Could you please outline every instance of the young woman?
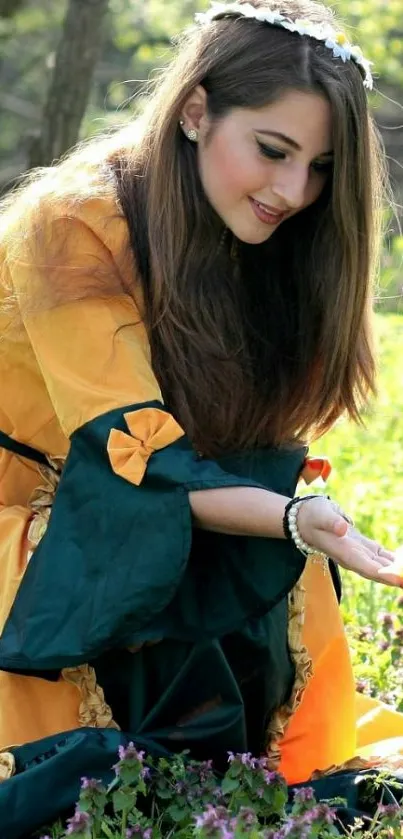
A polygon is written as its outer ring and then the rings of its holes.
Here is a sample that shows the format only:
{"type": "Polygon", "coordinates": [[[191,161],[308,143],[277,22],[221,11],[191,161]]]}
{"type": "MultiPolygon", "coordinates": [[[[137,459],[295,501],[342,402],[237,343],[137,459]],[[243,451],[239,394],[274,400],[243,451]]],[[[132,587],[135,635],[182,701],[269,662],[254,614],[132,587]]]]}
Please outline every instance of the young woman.
{"type": "MultiPolygon", "coordinates": [[[[94,755],[130,734],[151,748],[184,750],[222,762],[228,750],[261,753],[293,783],[350,758],[370,740],[403,734],[402,718],[391,711],[375,710],[357,745],[354,683],[338,605],[338,565],[375,580],[398,584],[386,571],[394,556],[358,532],[337,504],[326,497],[294,498],[298,478],[311,472],[306,442],[326,432],[343,412],[357,420],[375,381],[371,342],[371,298],[384,179],[382,158],[364,90],[372,84],[368,62],[339,32],[329,9],[308,0],[284,0],[275,10],[263,0],[215,6],[183,37],[172,65],[165,70],[140,122],[111,137],[93,141],[47,172],[37,173],[4,203],[2,221],[0,467],[0,741],[5,782],[0,789],[2,809],[29,776],[29,825],[41,823],[34,779],[62,756],[71,783],[94,769],[94,755]],[[103,740],[94,740],[88,728],[102,729],[103,740]]],[[[55,808],[55,791],[48,771],[46,806],[55,808]]]]}

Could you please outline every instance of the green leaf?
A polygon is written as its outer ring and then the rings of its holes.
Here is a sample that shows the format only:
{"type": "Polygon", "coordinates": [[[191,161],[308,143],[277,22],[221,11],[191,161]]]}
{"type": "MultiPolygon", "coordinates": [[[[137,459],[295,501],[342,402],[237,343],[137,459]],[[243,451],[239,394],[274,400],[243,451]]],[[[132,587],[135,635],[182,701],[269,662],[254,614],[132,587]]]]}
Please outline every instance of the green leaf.
{"type": "Polygon", "coordinates": [[[175,823],[179,823],[185,820],[188,820],[190,815],[190,808],[186,807],[184,808],[174,804],[168,808],[166,812],[175,823]]]}
{"type": "Polygon", "coordinates": [[[115,813],[124,811],[128,811],[134,807],[136,802],[136,795],[134,791],[129,791],[125,788],[115,790],[112,797],[113,801],[113,805],[115,813]]]}
{"type": "Polygon", "coordinates": [[[221,786],[222,793],[225,795],[229,794],[233,792],[239,788],[240,784],[239,780],[236,778],[232,778],[226,775],[223,780],[221,786]]]}

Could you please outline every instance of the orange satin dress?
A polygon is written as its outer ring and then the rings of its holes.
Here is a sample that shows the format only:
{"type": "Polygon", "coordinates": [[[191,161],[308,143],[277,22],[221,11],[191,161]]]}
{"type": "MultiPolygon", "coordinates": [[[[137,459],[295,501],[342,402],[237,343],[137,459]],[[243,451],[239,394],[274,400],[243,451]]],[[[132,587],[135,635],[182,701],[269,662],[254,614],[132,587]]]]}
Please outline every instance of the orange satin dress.
{"type": "MultiPolygon", "coordinates": [[[[24,219],[0,241],[0,380],[3,385],[0,406],[0,429],[16,439],[47,453],[52,458],[63,460],[67,456],[70,435],[83,424],[107,411],[136,402],[162,399],[151,365],[149,347],[141,316],[141,300],[137,307],[132,297],[124,293],[104,294],[102,278],[119,277],[116,288],[130,285],[133,268],[129,255],[128,230],[112,194],[70,204],[69,207],[49,205],[43,218],[42,251],[33,258],[30,243],[24,235],[24,219]],[[94,267],[93,282],[100,282],[100,294],[75,301],[74,290],[94,267]]],[[[281,768],[290,784],[307,779],[313,771],[342,763],[358,753],[403,749],[403,716],[375,701],[356,696],[347,643],[330,575],[309,561],[303,576],[306,595],[303,641],[312,660],[313,675],[280,743],[281,768]]],[[[110,724],[110,718],[100,690],[83,682],[74,684],[61,678],[57,682],[0,672],[0,750],[85,724],[110,724]],[[80,721],[80,708],[86,690],[89,717],[80,721]]],[[[4,624],[42,526],[46,526],[43,509],[54,490],[35,464],[0,449],[0,632],[4,624]]]]}

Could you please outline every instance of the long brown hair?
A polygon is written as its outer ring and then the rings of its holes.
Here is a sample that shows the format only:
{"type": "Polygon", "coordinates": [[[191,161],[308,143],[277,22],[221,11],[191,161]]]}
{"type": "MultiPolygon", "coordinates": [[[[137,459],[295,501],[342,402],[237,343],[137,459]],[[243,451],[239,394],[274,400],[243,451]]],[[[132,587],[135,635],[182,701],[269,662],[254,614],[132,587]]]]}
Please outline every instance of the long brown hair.
{"type": "MultiPolygon", "coordinates": [[[[372,278],[379,237],[379,214],[384,176],[378,138],[369,114],[360,71],[353,63],[337,61],[322,43],[244,18],[227,17],[189,35],[180,42],[177,59],[159,83],[149,105],[145,136],[132,159],[117,160],[118,193],[129,223],[132,245],[144,283],[154,365],[168,402],[202,450],[210,452],[321,435],[345,411],[358,420],[361,405],[374,386],[374,362],[371,347],[370,312],[372,278]],[[207,91],[208,113],[214,124],[234,108],[264,106],[291,89],[320,92],[329,100],[333,117],[334,177],[315,204],[283,224],[266,244],[251,246],[238,242],[239,265],[232,264],[230,249],[219,246],[222,229],[204,195],[198,174],[195,149],[177,126],[188,93],[200,83],[207,91]]],[[[285,0],[274,5],[288,17],[333,22],[331,10],[309,0],[285,0]]],[[[255,7],[270,4],[254,0],[255,7]]]]}
{"type": "MultiPolygon", "coordinates": [[[[366,398],[374,389],[374,362],[371,344],[371,295],[380,237],[380,215],[385,178],[380,142],[369,113],[360,71],[353,62],[336,60],[323,43],[234,15],[188,31],[178,42],[176,57],[156,82],[143,117],[139,141],[116,144],[103,162],[112,166],[118,198],[127,221],[132,251],[144,292],[146,326],[149,332],[153,365],[166,402],[199,449],[209,455],[259,445],[277,445],[321,435],[344,411],[357,421],[366,398]],[[287,90],[313,91],[324,95],[330,103],[333,120],[334,172],[320,197],[312,206],[285,222],[267,242],[254,246],[238,242],[235,260],[232,239],[208,202],[199,177],[196,150],[178,127],[182,109],[191,91],[200,83],[206,89],[208,110],[213,126],[233,108],[257,108],[275,101],[287,90]]],[[[255,6],[273,6],[288,17],[333,22],[332,11],[312,0],[283,0],[277,3],[249,0],[255,6]]]]}

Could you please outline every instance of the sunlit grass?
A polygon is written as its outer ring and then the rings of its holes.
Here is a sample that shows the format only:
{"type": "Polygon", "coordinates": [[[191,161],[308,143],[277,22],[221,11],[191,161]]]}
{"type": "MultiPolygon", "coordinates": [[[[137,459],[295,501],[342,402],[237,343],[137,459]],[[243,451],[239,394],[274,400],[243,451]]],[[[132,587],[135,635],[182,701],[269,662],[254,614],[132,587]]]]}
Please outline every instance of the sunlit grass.
{"type": "MultiPolygon", "coordinates": [[[[358,427],[349,421],[342,421],[324,438],[311,447],[311,453],[323,454],[330,458],[333,467],[326,489],[353,518],[359,530],[393,550],[403,542],[403,316],[387,314],[377,316],[377,329],[379,341],[379,362],[378,397],[365,417],[366,427],[358,427]]],[[[343,607],[346,617],[361,624],[376,623],[379,610],[393,610],[399,593],[396,589],[368,582],[350,573],[344,575],[344,590],[343,607]]]]}

